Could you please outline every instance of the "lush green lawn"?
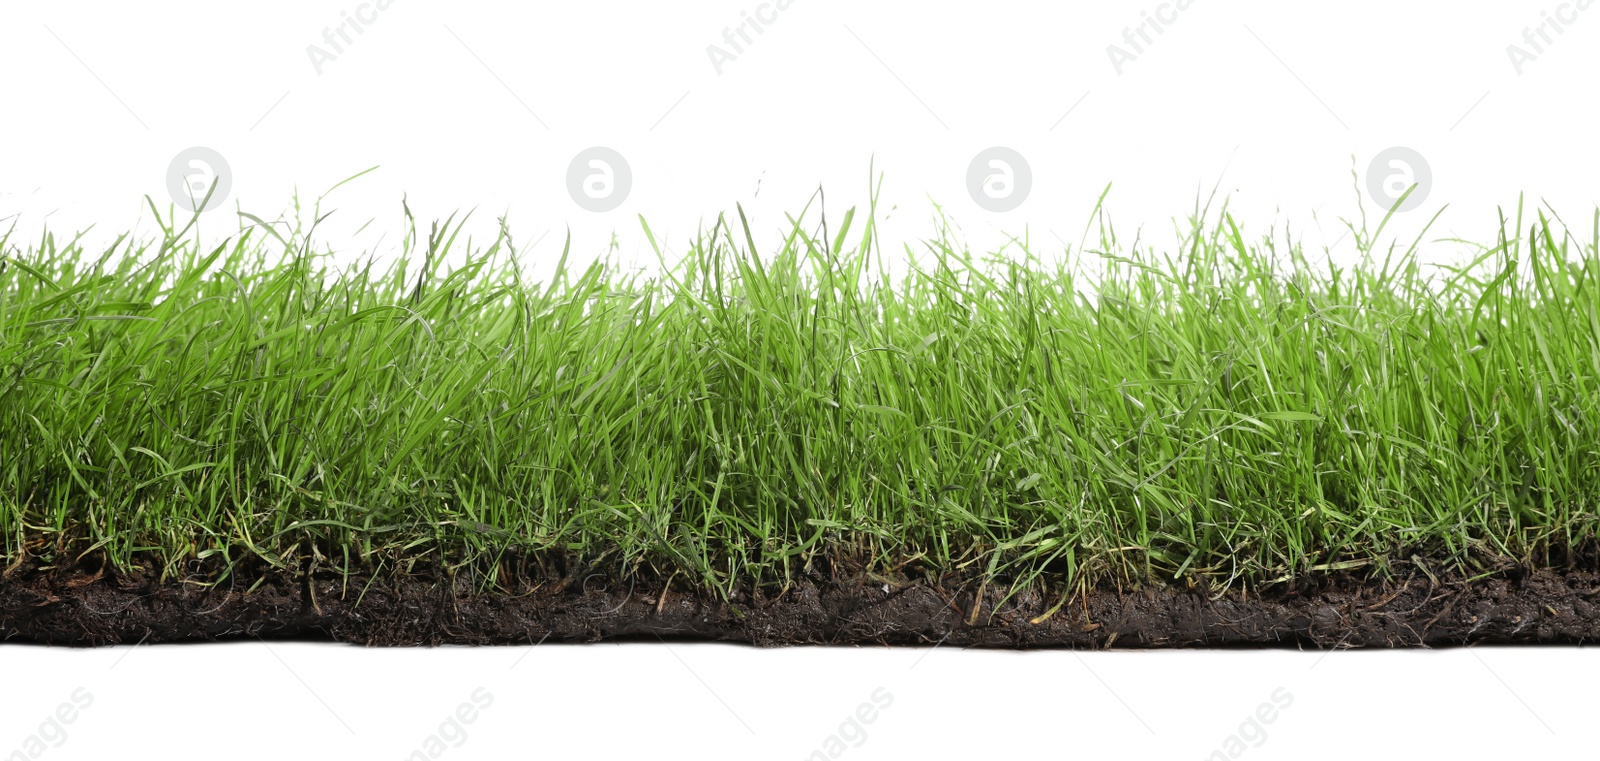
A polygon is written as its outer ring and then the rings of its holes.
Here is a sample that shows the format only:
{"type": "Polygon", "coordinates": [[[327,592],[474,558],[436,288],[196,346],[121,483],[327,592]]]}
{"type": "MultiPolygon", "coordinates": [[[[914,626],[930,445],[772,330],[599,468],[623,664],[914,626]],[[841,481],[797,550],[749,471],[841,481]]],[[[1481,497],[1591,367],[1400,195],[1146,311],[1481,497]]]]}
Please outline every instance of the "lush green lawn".
{"type": "Polygon", "coordinates": [[[301,232],[252,227],[217,250],[198,250],[184,229],[94,252],[53,238],[0,242],[0,555],[57,563],[98,551],[120,565],[170,571],[194,555],[293,563],[315,551],[332,567],[465,566],[491,574],[504,553],[544,552],[646,566],[712,587],[785,580],[819,557],[857,561],[878,572],[993,575],[1002,583],[1164,579],[1224,586],[1425,559],[1430,570],[1482,574],[1515,562],[1560,563],[1566,549],[1594,538],[1600,472],[1600,237],[1530,212],[1483,225],[1485,236],[1475,261],[1464,269],[1420,267],[1407,242],[1355,229],[1364,264],[1334,269],[1277,235],[1245,235],[1223,214],[1189,221],[1177,246],[1132,251],[1105,237],[1088,251],[1034,256],[1020,243],[993,257],[967,255],[944,229],[909,248],[919,266],[891,277],[887,260],[906,256],[860,216],[823,230],[814,211],[790,227],[786,242],[757,251],[739,215],[721,220],[659,279],[599,264],[537,283],[520,276],[512,237],[463,257],[455,226],[407,236],[408,257],[392,267],[333,269],[301,232]]]}

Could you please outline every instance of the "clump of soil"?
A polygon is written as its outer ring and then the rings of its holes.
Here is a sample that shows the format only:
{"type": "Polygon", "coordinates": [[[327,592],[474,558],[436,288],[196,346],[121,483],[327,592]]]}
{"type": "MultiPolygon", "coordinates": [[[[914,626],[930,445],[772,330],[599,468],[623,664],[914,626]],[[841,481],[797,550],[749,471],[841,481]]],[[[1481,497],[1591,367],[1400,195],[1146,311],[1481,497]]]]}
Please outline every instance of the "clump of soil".
{"type": "Polygon", "coordinates": [[[1011,597],[976,586],[944,588],[916,582],[803,580],[780,592],[740,594],[728,600],[642,582],[575,578],[520,586],[520,592],[473,592],[470,584],[404,576],[364,577],[267,569],[248,574],[237,570],[227,583],[209,587],[186,582],[156,582],[100,569],[22,567],[0,579],[0,639],[70,645],[217,640],[247,637],[317,639],[381,646],[526,643],[640,637],[743,641],[763,646],[802,644],[932,644],[1008,648],[1307,646],[1419,647],[1487,643],[1578,643],[1600,639],[1600,575],[1592,571],[1544,569],[1476,580],[1425,577],[1379,582],[1349,578],[1326,578],[1313,589],[1273,588],[1254,593],[1230,592],[1219,597],[1167,586],[1090,591],[1045,616],[1060,600],[1025,591],[1011,597]]]}

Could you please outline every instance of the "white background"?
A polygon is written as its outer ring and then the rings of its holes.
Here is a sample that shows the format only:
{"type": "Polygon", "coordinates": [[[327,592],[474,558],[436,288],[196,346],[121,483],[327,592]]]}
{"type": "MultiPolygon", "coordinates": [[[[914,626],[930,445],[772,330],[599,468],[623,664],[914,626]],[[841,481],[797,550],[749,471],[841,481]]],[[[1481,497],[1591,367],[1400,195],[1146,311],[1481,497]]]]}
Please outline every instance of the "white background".
{"type": "MultiPolygon", "coordinates": [[[[202,221],[208,235],[237,229],[236,208],[271,219],[359,171],[379,166],[323,202],[338,211],[320,231],[340,255],[391,251],[399,238],[402,196],[422,221],[472,208],[480,243],[506,214],[531,268],[550,265],[569,229],[577,259],[615,254],[634,264],[652,261],[636,219],[643,214],[672,250],[740,203],[764,245],[823,186],[830,219],[866,202],[871,169],[884,174],[884,241],[893,249],[932,231],[936,203],[981,251],[1016,233],[1045,256],[1080,237],[1101,190],[1125,240],[1171,241],[1172,226],[1218,185],[1247,231],[1291,230],[1313,251],[1346,258],[1354,250],[1341,222],[1384,213],[1364,191],[1371,158],[1393,145],[1416,149],[1433,170],[1425,203],[1390,226],[1404,244],[1443,208],[1431,238],[1493,238],[1499,207],[1545,203],[1586,234],[1600,194],[1592,82],[1600,64],[1600,10],[1550,2],[1348,2],[1322,5],[1197,0],[1118,73],[1106,52],[1160,3],[796,1],[718,73],[706,50],[758,2],[501,3],[397,0],[317,72],[307,53],[357,2],[0,3],[0,219],[29,241],[46,226],[62,235],[93,225],[88,241],[154,227],[142,195],[167,209],[167,164],[191,145],[216,149],[230,165],[232,194],[202,221]],[[984,212],[966,192],[967,165],[979,151],[998,144],[1020,151],[1033,169],[1033,192],[1011,213],[984,212]],[[621,152],[635,176],[631,194],[614,212],[588,213],[567,194],[566,166],[578,151],[599,144],[621,152]],[[1536,53],[1523,33],[1559,10],[1576,21],[1536,53]],[[1506,50],[1515,43],[1537,56],[1517,71],[1506,50]]],[[[78,686],[95,700],[41,758],[99,758],[143,745],[169,756],[406,758],[479,686],[496,699],[445,758],[546,757],[807,758],[880,686],[895,696],[849,759],[1010,755],[1206,758],[1281,686],[1295,700],[1241,758],[1525,756],[1584,745],[1600,659],[1581,649],[1302,653],[1287,652],[1001,653],[881,649],[760,651],[732,645],[644,644],[380,652],[330,645],[244,643],[88,651],[0,646],[0,758],[18,748],[78,686]]],[[[1425,258],[1450,258],[1452,244],[1428,243],[1425,258]]]]}

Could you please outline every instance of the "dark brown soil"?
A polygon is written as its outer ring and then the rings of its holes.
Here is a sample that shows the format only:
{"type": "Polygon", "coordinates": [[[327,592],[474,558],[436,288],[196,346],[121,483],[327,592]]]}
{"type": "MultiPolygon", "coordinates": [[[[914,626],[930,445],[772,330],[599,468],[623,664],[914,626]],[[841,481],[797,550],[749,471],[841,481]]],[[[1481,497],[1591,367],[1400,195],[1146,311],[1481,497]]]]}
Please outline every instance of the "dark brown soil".
{"type": "Polygon", "coordinates": [[[261,638],[310,638],[370,645],[498,644],[646,637],[744,641],[764,646],[798,644],[931,644],[1011,648],[1294,646],[1418,647],[1487,643],[1579,643],[1600,639],[1600,574],[1590,571],[1539,570],[1469,582],[1424,576],[1387,582],[1327,578],[1317,589],[1272,589],[1256,594],[1229,593],[1218,598],[1178,588],[1106,589],[1075,597],[1046,619],[1040,617],[1060,600],[1022,592],[1001,604],[1002,593],[989,589],[975,611],[975,588],[936,588],[920,583],[802,581],[766,597],[745,596],[726,602],[646,583],[611,582],[599,576],[523,586],[521,593],[472,593],[470,583],[434,583],[412,577],[358,578],[326,573],[240,573],[215,588],[185,583],[155,583],[83,568],[47,570],[19,568],[0,578],[0,640],[76,645],[261,638]]]}

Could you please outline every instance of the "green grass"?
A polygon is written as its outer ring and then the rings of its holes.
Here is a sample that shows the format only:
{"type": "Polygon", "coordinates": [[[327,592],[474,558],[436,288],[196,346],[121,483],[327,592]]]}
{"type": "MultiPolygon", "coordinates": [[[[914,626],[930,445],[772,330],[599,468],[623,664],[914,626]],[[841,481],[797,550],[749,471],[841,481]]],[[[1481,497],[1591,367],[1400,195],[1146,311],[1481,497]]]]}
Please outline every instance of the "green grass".
{"type": "Polygon", "coordinates": [[[50,237],[0,245],[0,551],[6,563],[64,564],[89,554],[169,576],[197,557],[380,570],[453,567],[491,586],[508,558],[532,554],[673,575],[712,590],[784,582],[828,559],[863,571],[1047,586],[1162,580],[1221,589],[1349,569],[1382,575],[1404,562],[1472,576],[1523,564],[1559,564],[1595,537],[1600,474],[1600,226],[1583,232],[1519,208],[1512,219],[1488,220],[1485,244],[1420,242],[1470,254],[1460,269],[1419,265],[1415,246],[1351,225],[1363,261],[1344,269],[1319,263],[1281,232],[1247,236],[1227,214],[1196,210],[1169,248],[1125,247],[1102,225],[1098,247],[1036,256],[1021,239],[994,255],[969,255],[946,223],[918,245],[883,244],[869,213],[824,225],[813,210],[786,224],[781,238],[737,215],[719,219],[655,277],[602,262],[530,282],[509,232],[473,251],[450,220],[422,235],[409,223],[399,261],[333,270],[307,230],[248,225],[221,247],[201,250],[174,218],[152,239],[125,238],[102,252],[50,237]],[[916,266],[893,275],[889,262],[912,256],[916,266]]]}

